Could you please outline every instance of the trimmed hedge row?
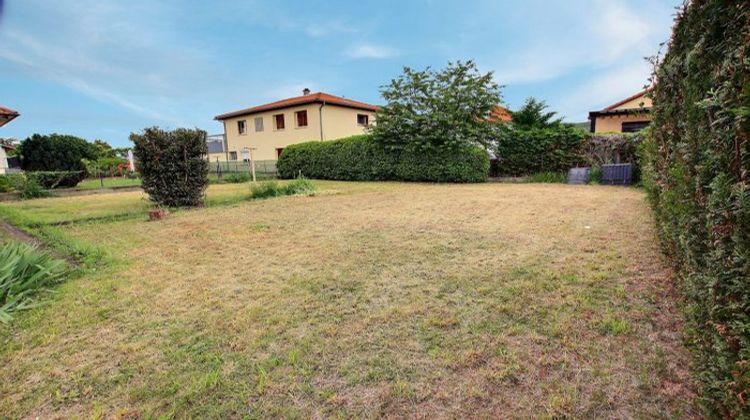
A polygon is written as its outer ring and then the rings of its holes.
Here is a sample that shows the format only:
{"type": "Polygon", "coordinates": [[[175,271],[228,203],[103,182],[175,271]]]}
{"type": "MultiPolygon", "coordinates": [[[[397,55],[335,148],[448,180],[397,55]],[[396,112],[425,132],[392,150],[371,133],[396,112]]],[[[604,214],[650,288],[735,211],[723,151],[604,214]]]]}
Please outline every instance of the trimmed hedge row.
{"type": "Polygon", "coordinates": [[[660,236],[666,252],[672,259],[678,276],[678,283],[685,300],[687,341],[695,357],[695,377],[702,386],[701,399],[709,416],[719,418],[750,418],[750,134],[750,23],[750,1],[696,1],[689,3],[678,17],[668,52],[657,70],[651,138],[646,144],[645,182],[653,207],[660,236]]]}
{"type": "Polygon", "coordinates": [[[320,142],[316,141],[297,144],[285,148],[277,164],[278,173],[281,178],[295,178],[300,174],[307,178],[339,180],[374,181],[396,180],[405,181],[443,182],[473,183],[486,181],[489,169],[489,157],[484,148],[465,146],[452,151],[439,151],[418,153],[405,151],[388,151],[367,135],[360,135],[338,140],[320,142]]]}
{"type": "Polygon", "coordinates": [[[499,127],[495,148],[495,153],[498,158],[496,175],[509,176],[523,176],[543,172],[566,172],[572,167],[583,162],[583,152],[586,133],[578,128],[562,125],[546,128],[517,129],[511,126],[499,127]]]}

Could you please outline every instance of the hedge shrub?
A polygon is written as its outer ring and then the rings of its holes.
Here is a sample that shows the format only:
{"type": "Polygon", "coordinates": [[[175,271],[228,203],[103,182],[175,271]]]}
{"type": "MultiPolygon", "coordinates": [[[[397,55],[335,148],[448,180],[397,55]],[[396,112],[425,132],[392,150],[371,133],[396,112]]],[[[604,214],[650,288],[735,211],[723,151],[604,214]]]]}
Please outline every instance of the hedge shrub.
{"type": "Polygon", "coordinates": [[[391,180],[437,182],[486,182],[489,168],[489,158],[487,152],[481,148],[473,146],[462,146],[450,151],[437,151],[420,153],[403,150],[387,150],[368,135],[362,135],[338,140],[321,142],[317,141],[297,144],[285,148],[277,164],[278,173],[281,178],[294,178],[301,174],[307,178],[340,180],[375,181],[391,180]]]}
{"type": "Polygon", "coordinates": [[[18,150],[22,168],[26,171],[85,171],[86,168],[81,159],[96,159],[96,153],[94,147],[84,139],[68,135],[55,134],[45,135],[35,134],[20,143],[18,150]]]}
{"type": "Polygon", "coordinates": [[[750,415],[750,66],[750,1],[695,0],[679,13],[667,54],[657,68],[651,137],[646,146],[646,184],[664,248],[674,263],[685,302],[688,342],[695,357],[696,378],[702,387],[701,399],[710,417],[745,418],[750,415]]]}
{"type": "Polygon", "coordinates": [[[565,125],[543,128],[518,129],[509,124],[498,127],[494,152],[498,159],[497,166],[497,175],[506,176],[521,176],[544,172],[550,172],[565,173],[570,168],[582,163],[582,154],[586,133],[580,129],[565,125]]]}
{"type": "Polygon", "coordinates": [[[71,188],[77,186],[86,176],[86,171],[36,171],[34,172],[26,172],[27,178],[32,179],[42,187],[47,189],[62,188],[71,188]]]}
{"type": "Polygon", "coordinates": [[[208,170],[206,132],[198,129],[177,129],[173,131],[166,131],[155,127],[144,129],[141,134],[131,134],[130,139],[134,144],[133,152],[137,162],[137,169],[141,176],[143,189],[156,204],[168,206],[197,206],[202,204],[208,183],[208,170]]]}

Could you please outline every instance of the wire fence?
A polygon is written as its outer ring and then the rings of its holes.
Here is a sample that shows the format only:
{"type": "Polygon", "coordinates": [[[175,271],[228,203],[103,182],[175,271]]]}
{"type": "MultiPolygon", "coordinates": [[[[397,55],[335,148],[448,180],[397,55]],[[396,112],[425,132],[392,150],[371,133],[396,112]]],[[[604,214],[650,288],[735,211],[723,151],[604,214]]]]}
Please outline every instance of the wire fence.
{"type": "MultiPolygon", "coordinates": [[[[212,174],[221,175],[221,174],[243,172],[251,172],[250,161],[241,161],[215,161],[210,163],[209,169],[212,174]]],[[[255,174],[276,175],[276,160],[260,160],[255,162],[255,174]]]]}

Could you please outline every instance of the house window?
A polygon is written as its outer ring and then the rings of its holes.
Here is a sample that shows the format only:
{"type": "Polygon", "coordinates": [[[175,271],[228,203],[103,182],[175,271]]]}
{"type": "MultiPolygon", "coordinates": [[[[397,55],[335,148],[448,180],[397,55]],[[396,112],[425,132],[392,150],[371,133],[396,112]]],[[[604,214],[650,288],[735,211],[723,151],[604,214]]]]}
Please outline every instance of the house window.
{"type": "Polygon", "coordinates": [[[297,127],[307,127],[308,125],[307,116],[307,112],[308,111],[304,110],[303,111],[299,111],[295,113],[296,117],[297,127]]]}
{"type": "Polygon", "coordinates": [[[369,125],[369,116],[365,114],[357,114],[357,124],[362,126],[366,126],[369,125]]]}
{"type": "Polygon", "coordinates": [[[240,120],[237,122],[238,130],[239,134],[242,135],[246,134],[246,121],[244,120],[240,120]]]}
{"type": "Polygon", "coordinates": [[[264,131],[263,118],[261,117],[256,117],[254,120],[255,130],[256,132],[260,132],[264,131]]]}
{"type": "Polygon", "coordinates": [[[649,125],[649,121],[638,121],[634,122],[623,122],[621,131],[626,133],[637,132],[645,128],[649,125]]]}
{"type": "Polygon", "coordinates": [[[278,158],[281,156],[281,155],[284,149],[282,148],[276,148],[277,159],[278,158]]]}
{"type": "Polygon", "coordinates": [[[232,161],[236,161],[237,159],[237,153],[236,151],[233,151],[229,152],[229,160],[232,161]]]}
{"type": "Polygon", "coordinates": [[[274,115],[275,127],[276,130],[283,130],[285,127],[284,114],[276,114],[278,115],[274,115]]]}

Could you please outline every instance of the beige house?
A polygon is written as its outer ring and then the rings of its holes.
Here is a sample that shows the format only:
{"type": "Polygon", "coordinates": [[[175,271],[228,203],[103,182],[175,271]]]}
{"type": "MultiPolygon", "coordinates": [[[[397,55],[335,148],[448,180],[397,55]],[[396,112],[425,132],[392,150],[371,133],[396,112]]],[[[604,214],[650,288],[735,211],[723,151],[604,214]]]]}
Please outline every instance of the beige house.
{"type": "MultiPolygon", "coordinates": [[[[374,122],[378,106],[368,104],[320,92],[312,93],[306,88],[303,95],[216,116],[215,119],[223,123],[225,137],[224,160],[228,161],[249,160],[251,150],[255,161],[276,161],[286,146],[302,142],[331,140],[364,133],[368,126],[374,122]]],[[[212,159],[216,159],[217,154],[212,154],[212,159]]]]}
{"type": "Polygon", "coordinates": [[[650,112],[653,103],[651,98],[646,95],[652,91],[652,89],[648,89],[607,107],[599,111],[594,111],[589,113],[591,132],[595,133],[616,132],[635,132],[644,128],[649,124],[651,119],[650,112]]]}

